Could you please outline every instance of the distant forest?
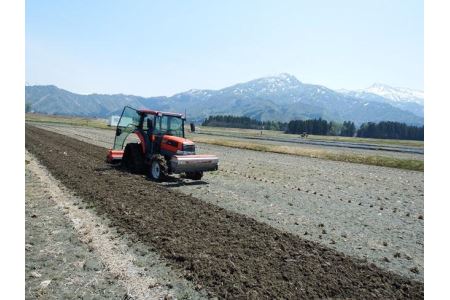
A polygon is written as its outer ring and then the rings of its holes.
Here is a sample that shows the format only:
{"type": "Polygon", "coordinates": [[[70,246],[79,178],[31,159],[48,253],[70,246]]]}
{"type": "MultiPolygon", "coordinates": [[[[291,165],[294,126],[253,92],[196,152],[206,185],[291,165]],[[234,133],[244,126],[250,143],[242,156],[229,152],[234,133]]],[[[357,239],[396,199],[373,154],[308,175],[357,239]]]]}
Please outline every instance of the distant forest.
{"type": "Polygon", "coordinates": [[[317,135],[347,136],[354,136],[355,134],[356,128],[353,122],[347,121],[343,123],[333,122],[329,122],[324,120],[320,119],[300,120],[294,120],[289,122],[286,130],[285,131],[286,133],[303,134],[303,133],[317,135]]]}
{"type": "Polygon", "coordinates": [[[202,124],[203,126],[224,127],[267,130],[278,130],[286,133],[299,134],[327,135],[334,136],[355,136],[369,138],[396,139],[415,140],[424,140],[424,126],[419,127],[397,122],[385,121],[377,123],[370,122],[364,123],[357,129],[354,123],[350,121],[344,121],[343,123],[328,121],[320,119],[300,120],[293,120],[288,123],[273,121],[260,121],[243,116],[217,115],[208,117],[202,124]]]}
{"type": "Polygon", "coordinates": [[[392,139],[422,140],[424,140],[424,126],[419,127],[407,125],[403,123],[387,121],[382,121],[384,122],[374,123],[371,122],[362,124],[358,130],[357,136],[362,137],[392,139]]]}
{"type": "Polygon", "coordinates": [[[287,127],[287,123],[284,123],[276,121],[259,121],[248,117],[242,116],[220,115],[210,116],[202,122],[202,126],[223,127],[227,127],[249,129],[257,129],[274,130],[285,131],[287,127]]]}

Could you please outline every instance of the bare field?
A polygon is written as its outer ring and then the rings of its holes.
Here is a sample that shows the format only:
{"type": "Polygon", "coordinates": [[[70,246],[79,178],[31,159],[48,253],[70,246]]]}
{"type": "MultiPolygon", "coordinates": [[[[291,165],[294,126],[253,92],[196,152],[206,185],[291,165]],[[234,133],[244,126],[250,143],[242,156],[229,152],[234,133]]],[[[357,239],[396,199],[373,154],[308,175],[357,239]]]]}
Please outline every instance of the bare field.
{"type": "Polygon", "coordinates": [[[97,216],[94,210],[57,181],[38,161],[32,154],[26,151],[26,271],[26,299],[71,299],[75,298],[90,299],[164,299],[168,298],[189,299],[206,299],[205,295],[195,290],[191,284],[182,278],[182,274],[176,273],[166,266],[167,262],[160,258],[158,254],[137,241],[135,237],[117,231],[106,217],[97,216]]]}
{"type": "MultiPolygon", "coordinates": [[[[423,299],[423,284],[380,268],[369,262],[349,256],[318,243],[273,227],[243,215],[149,181],[143,175],[133,175],[110,166],[105,166],[103,148],[81,142],[69,137],[27,126],[26,133],[26,146],[52,173],[57,179],[83,199],[83,203],[94,209],[97,215],[111,217],[111,225],[122,233],[134,235],[152,250],[156,250],[176,270],[182,272],[184,277],[195,284],[197,288],[205,288],[210,297],[259,299],[288,298],[391,298],[423,299]]],[[[325,230],[325,224],[319,224],[320,229],[325,230]]]]}
{"type": "MultiPolygon", "coordinates": [[[[362,258],[374,263],[378,266],[423,282],[423,172],[339,162],[305,157],[245,150],[199,143],[198,148],[200,153],[214,153],[220,157],[220,171],[206,174],[202,183],[176,177],[163,185],[235,212],[241,213],[279,229],[325,245],[352,256],[362,258]]],[[[108,148],[112,143],[114,132],[110,130],[103,130],[83,127],[57,126],[41,125],[45,129],[55,131],[86,142],[108,148]]]]}
{"type": "Polygon", "coordinates": [[[195,142],[241,149],[292,155],[331,160],[341,162],[346,162],[387,167],[419,171],[423,171],[424,167],[423,154],[399,153],[391,154],[393,153],[381,150],[356,150],[348,148],[344,148],[337,150],[333,147],[310,145],[294,145],[291,143],[267,141],[250,141],[244,138],[223,138],[207,136],[190,135],[189,138],[195,142]]]}
{"type": "Polygon", "coordinates": [[[26,121],[39,123],[56,124],[62,124],[76,126],[83,126],[88,127],[108,129],[108,127],[105,119],[92,118],[88,118],[69,116],[65,116],[49,115],[34,113],[27,113],[25,117],[26,121]]]}
{"type": "MultiPolygon", "coordinates": [[[[286,134],[282,131],[264,130],[249,129],[229,128],[220,127],[198,126],[199,132],[214,135],[216,134],[233,136],[252,137],[272,137],[290,139],[294,139],[299,137],[299,134],[286,134]]],[[[378,139],[368,138],[350,137],[332,136],[310,135],[306,139],[316,141],[333,141],[340,142],[363,143],[378,145],[404,146],[422,148],[424,147],[424,142],[422,141],[405,140],[387,139],[378,139]]]]}

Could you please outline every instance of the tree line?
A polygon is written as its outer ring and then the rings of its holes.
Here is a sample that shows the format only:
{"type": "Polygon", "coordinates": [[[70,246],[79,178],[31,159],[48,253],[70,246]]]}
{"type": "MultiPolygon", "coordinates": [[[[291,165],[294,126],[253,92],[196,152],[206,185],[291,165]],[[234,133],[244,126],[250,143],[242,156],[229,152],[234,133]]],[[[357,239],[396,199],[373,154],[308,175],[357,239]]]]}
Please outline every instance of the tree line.
{"type": "Polygon", "coordinates": [[[320,118],[319,119],[297,120],[293,120],[289,122],[285,131],[286,133],[301,134],[327,135],[340,136],[355,136],[356,128],[353,122],[349,121],[344,121],[343,123],[333,122],[329,122],[320,118]]]}
{"type": "Polygon", "coordinates": [[[294,120],[289,122],[287,128],[286,133],[303,134],[303,133],[319,135],[346,136],[354,136],[368,138],[393,139],[414,140],[424,140],[424,126],[420,126],[408,125],[404,123],[389,121],[382,121],[378,123],[370,122],[361,124],[358,130],[352,121],[345,121],[342,123],[325,121],[327,120],[318,119],[306,120],[294,120]]]}
{"type": "Polygon", "coordinates": [[[204,126],[227,127],[255,129],[278,130],[293,134],[305,134],[339,136],[353,136],[369,138],[396,139],[419,140],[424,140],[424,126],[418,126],[408,125],[404,123],[388,121],[383,121],[378,123],[370,122],[361,124],[358,130],[353,121],[344,121],[343,123],[323,120],[324,119],[293,120],[287,123],[275,121],[261,121],[243,116],[217,115],[215,116],[210,116],[201,124],[204,126]]]}
{"type": "Polygon", "coordinates": [[[275,130],[284,131],[287,127],[287,123],[280,122],[276,121],[261,121],[244,116],[220,115],[216,115],[214,116],[210,116],[202,122],[202,126],[223,127],[228,127],[250,129],[256,129],[275,130]]]}
{"type": "Polygon", "coordinates": [[[424,126],[413,126],[403,123],[388,121],[381,121],[383,122],[376,123],[370,122],[362,124],[358,130],[357,135],[360,137],[374,138],[391,139],[423,140],[424,140],[424,126]]]}

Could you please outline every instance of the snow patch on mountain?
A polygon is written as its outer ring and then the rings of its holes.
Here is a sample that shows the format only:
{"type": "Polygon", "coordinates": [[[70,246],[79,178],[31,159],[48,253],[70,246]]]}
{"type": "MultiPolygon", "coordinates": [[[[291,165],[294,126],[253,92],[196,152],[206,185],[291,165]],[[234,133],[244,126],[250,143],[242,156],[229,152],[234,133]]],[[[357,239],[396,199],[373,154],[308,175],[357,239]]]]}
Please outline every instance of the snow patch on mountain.
{"type": "Polygon", "coordinates": [[[378,95],[393,101],[400,102],[413,102],[419,104],[424,105],[424,95],[423,91],[415,90],[407,88],[394,87],[384,84],[379,83],[375,83],[369,87],[360,91],[366,92],[378,95]]]}
{"type": "Polygon", "coordinates": [[[412,113],[419,117],[423,118],[424,114],[424,93],[421,91],[405,88],[392,87],[385,84],[376,83],[365,89],[354,90],[340,89],[335,91],[341,94],[352,97],[366,103],[368,101],[373,102],[386,103],[395,107],[412,113]]]}
{"type": "MultiPolygon", "coordinates": [[[[192,121],[200,121],[211,115],[238,115],[247,116],[260,120],[276,120],[286,122],[290,120],[319,118],[339,122],[350,120],[358,124],[365,122],[376,122],[385,120],[403,122],[410,124],[423,124],[423,106],[413,102],[404,102],[394,101],[382,96],[367,91],[335,91],[320,85],[302,83],[295,77],[285,73],[277,75],[256,79],[217,90],[192,89],[169,97],[153,97],[147,98],[129,95],[78,95],[58,88],[54,86],[26,86],[26,99],[36,112],[100,117],[120,113],[124,105],[136,107],[145,107],[165,111],[187,111],[192,121]]],[[[375,92],[388,92],[387,88],[378,88],[375,92]]]]}

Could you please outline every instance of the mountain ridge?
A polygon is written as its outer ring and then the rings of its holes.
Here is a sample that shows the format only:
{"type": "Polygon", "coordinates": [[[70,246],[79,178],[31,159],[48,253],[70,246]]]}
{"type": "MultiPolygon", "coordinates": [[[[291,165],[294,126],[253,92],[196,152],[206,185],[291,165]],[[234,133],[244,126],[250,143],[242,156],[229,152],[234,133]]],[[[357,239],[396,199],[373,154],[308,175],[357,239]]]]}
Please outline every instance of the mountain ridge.
{"type": "Polygon", "coordinates": [[[243,83],[238,83],[218,90],[202,89],[193,89],[170,96],[149,97],[121,94],[95,94],[82,95],[61,89],[53,85],[41,86],[25,86],[26,102],[31,104],[33,110],[41,113],[86,116],[107,117],[112,114],[118,114],[125,105],[141,108],[149,108],[166,111],[188,111],[188,119],[195,121],[200,121],[210,115],[224,114],[248,116],[260,120],[269,120],[288,121],[294,119],[322,118],[332,121],[352,120],[357,124],[370,121],[376,122],[385,120],[402,122],[410,124],[423,124],[423,116],[394,105],[400,103],[369,92],[341,92],[333,90],[321,85],[302,83],[295,76],[285,73],[279,75],[259,78],[243,83]]]}
{"type": "Polygon", "coordinates": [[[383,103],[387,103],[402,110],[411,112],[417,116],[423,118],[424,114],[424,100],[422,91],[406,88],[393,87],[385,84],[376,83],[367,88],[356,90],[346,90],[342,89],[337,91],[350,96],[370,101],[383,103]]]}

